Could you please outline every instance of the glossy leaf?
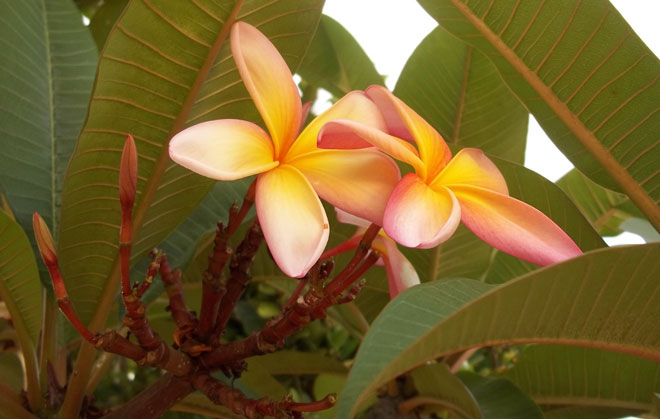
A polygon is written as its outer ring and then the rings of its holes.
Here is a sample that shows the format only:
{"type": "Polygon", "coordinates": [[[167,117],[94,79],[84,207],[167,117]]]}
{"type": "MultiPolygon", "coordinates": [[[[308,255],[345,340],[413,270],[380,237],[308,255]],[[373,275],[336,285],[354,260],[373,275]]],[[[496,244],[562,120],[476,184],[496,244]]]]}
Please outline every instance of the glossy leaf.
{"type": "Polygon", "coordinates": [[[541,269],[497,287],[471,280],[457,279],[426,283],[407,290],[389,304],[372,325],[359,350],[345,390],[340,398],[339,415],[347,418],[375,388],[418,365],[449,353],[474,347],[508,343],[543,342],[595,347],[629,353],[660,361],[660,334],[656,320],[660,315],[660,261],[657,257],[660,243],[597,250],[566,262],[541,269]]]}
{"type": "Polygon", "coordinates": [[[424,365],[412,371],[411,375],[419,397],[424,399],[429,398],[432,400],[427,404],[435,404],[455,412],[462,418],[478,418],[482,417],[481,410],[474,397],[458,377],[451,373],[447,365],[441,362],[424,365]]]}
{"type": "Polygon", "coordinates": [[[477,147],[490,154],[518,163],[523,163],[528,121],[528,113],[504,83],[493,64],[475,48],[456,38],[439,26],[423,40],[406,63],[398,80],[394,93],[434,126],[447,142],[464,147],[477,147]]]}
{"type": "Polygon", "coordinates": [[[634,33],[608,0],[582,1],[565,0],[549,2],[540,0],[520,2],[481,0],[475,1],[445,0],[439,1],[419,0],[420,4],[448,31],[478,48],[491,59],[508,85],[530,110],[550,137],[578,169],[597,182],[609,188],[617,188],[627,194],[649,219],[656,229],[660,229],[660,173],[657,169],[660,152],[656,137],[649,134],[660,130],[660,114],[656,98],[660,95],[660,62],[634,33]]]}
{"type": "Polygon", "coordinates": [[[611,417],[638,415],[653,410],[652,395],[660,390],[660,364],[646,359],[619,353],[590,348],[555,345],[531,345],[524,350],[514,368],[506,372],[505,376],[514,382],[518,387],[551,412],[555,409],[569,407],[576,407],[585,409],[598,408],[600,412],[611,410],[611,417]]]}
{"type": "Polygon", "coordinates": [[[502,378],[484,377],[477,374],[465,371],[457,374],[476,399],[484,418],[518,418],[522,419],[533,418],[544,418],[543,414],[538,406],[526,395],[510,381],[502,378]]]}
{"type": "Polygon", "coordinates": [[[20,337],[26,336],[36,348],[41,330],[42,287],[40,282],[35,258],[26,235],[19,225],[8,217],[4,212],[0,211],[0,298],[5,304],[11,317],[13,325],[20,337]]]}
{"type": "Polygon", "coordinates": [[[626,195],[606,189],[592,181],[578,171],[574,169],[557,181],[557,183],[575,203],[599,232],[603,235],[608,236],[616,235],[621,233],[621,223],[632,216],[641,216],[640,212],[630,201],[626,195]]]}
{"type": "Polygon", "coordinates": [[[358,43],[348,31],[340,24],[330,17],[323,15],[309,49],[298,71],[301,77],[306,81],[318,87],[325,89],[338,98],[353,90],[363,90],[374,84],[384,85],[384,79],[376,70],[374,65],[358,43]]]}
{"type": "MultiPolygon", "coordinates": [[[[88,30],[82,24],[81,15],[71,0],[57,0],[51,1],[28,0],[15,2],[1,2],[0,7],[0,37],[2,41],[0,77],[0,182],[19,223],[33,243],[32,214],[37,210],[54,232],[58,230],[60,199],[58,195],[62,187],[62,178],[83,122],[92,87],[97,56],[96,50],[88,30]]],[[[48,275],[43,267],[44,279],[48,275]]]]}
{"type": "Polygon", "coordinates": [[[262,1],[228,1],[219,6],[215,1],[182,2],[140,0],[130,2],[107,41],[101,57],[88,117],[67,173],[63,190],[62,225],[59,246],[60,259],[64,277],[79,316],[87,324],[96,313],[91,329],[101,328],[118,284],[117,258],[119,211],[117,192],[117,167],[125,135],[130,132],[135,139],[139,156],[139,168],[136,205],[133,212],[134,232],[133,260],[139,259],[160,242],[194,209],[213,184],[211,180],[196,175],[171,162],[168,155],[167,143],[172,136],[185,127],[205,120],[232,117],[259,121],[257,113],[239,77],[228,44],[229,29],[234,20],[244,20],[258,27],[271,38],[291,67],[297,67],[319,18],[322,0],[266,2],[262,1]]]}
{"type": "Polygon", "coordinates": [[[272,375],[298,375],[329,374],[342,375],[347,373],[347,369],[342,362],[319,353],[303,352],[288,350],[282,350],[280,351],[251,359],[259,359],[259,366],[272,375]]]}

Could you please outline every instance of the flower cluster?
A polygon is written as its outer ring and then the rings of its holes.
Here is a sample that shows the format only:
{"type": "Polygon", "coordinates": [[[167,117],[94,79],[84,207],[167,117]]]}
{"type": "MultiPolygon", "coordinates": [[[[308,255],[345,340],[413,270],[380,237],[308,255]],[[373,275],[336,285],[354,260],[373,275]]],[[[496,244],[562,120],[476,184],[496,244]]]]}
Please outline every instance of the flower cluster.
{"type": "MultiPolygon", "coordinates": [[[[462,220],[477,236],[498,249],[539,265],[552,264],[578,255],[582,252],[558,226],[538,210],[509,196],[505,180],[497,168],[480,150],[467,148],[453,156],[440,134],[403,102],[382,86],[372,86],[364,92],[355,91],[348,94],[302,129],[304,113],[297,87],[285,62],[269,39],[251,25],[239,21],[231,29],[231,48],[239,73],[269,132],[250,122],[231,119],[214,120],[192,126],[175,135],[170,142],[170,156],[177,163],[204,176],[225,181],[256,175],[255,201],[258,219],[273,258],[285,274],[294,277],[303,277],[323,254],[329,235],[328,220],[319,197],[338,208],[346,221],[352,215],[384,227],[384,234],[372,245],[384,256],[392,295],[419,281],[411,265],[397,249],[394,241],[408,247],[428,248],[436,246],[449,238],[462,220]],[[414,172],[401,177],[398,166],[388,155],[412,166],[414,172]]],[[[342,248],[348,250],[355,239],[342,248]]]]}

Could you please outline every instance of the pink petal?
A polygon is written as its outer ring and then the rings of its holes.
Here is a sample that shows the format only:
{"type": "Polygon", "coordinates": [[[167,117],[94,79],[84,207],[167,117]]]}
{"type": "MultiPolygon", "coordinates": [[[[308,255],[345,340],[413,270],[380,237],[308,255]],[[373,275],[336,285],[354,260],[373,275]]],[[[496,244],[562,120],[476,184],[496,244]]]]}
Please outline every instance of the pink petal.
{"type": "Polygon", "coordinates": [[[496,248],[526,261],[542,266],[563,261],[581,254],[582,252],[569,236],[549,218],[537,209],[523,202],[505,195],[478,187],[460,185],[451,187],[461,205],[462,219],[466,226],[484,241],[496,248]]]}
{"type": "MultiPolygon", "coordinates": [[[[424,176],[426,172],[424,165],[420,159],[416,149],[409,143],[396,137],[387,134],[380,130],[353,121],[343,120],[333,120],[324,125],[319,134],[319,139],[318,146],[325,149],[334,147],[326,147],[325,140],[328,136],[336,138],[338,135],[342,135],[348,133],[352,133],[386,153],[395,158],[411,165],[420,176],[424,176]]],[[[338,144],[333,139],[330,143],[338,144]]],[[[360,148],[350,146],[346,148],[360,148]]]]}
{"type": "Polygon", "coordinates": [[[231,28],[231,50],[242,79],[250,95],[269,130],[274,143],[275,155],[279,157],[284,154],[296,137],[301,124],[302,115],[301,102],[298,90],[287,65],[273,44],[256,28],[244,22],[236,22],[231,28]]]}
{"type": "Polygon", "coordinates": [[[384,263],[388,279],[390,298],[393,299],[400,293],[406,289],[416,285],[420,284],[420,279],[413,265],[398,249],[394,241],[385,237],[379,237],[376,239],[382,242],[387,251],[383,255],[384,263]]]}
{"type": "Polygon", "coordinates": [[[382,86],[371,86],[366,93],[379,107],[384,115],[389,128],[396,134],[405,134],[404,126],[415,141],[419,150],[419,154],[427,169],[425,180],[431,181],[451,159],[451,152],[441,135],[426,121],[407,105],[382,86]]]}
{"type": "MultiPolygon", "coordinates": [[[[358,91],[354,91],[347,94],[327,110],[317,117],[304,129],[295,142],[288,153],[287,158],[294,158],[297,156],[317,149],[317,138],[321,129],[326,122],[336,119],[344,119],[359,122],[378,129],[385,129],[385,123],[378,109],[375,105],[363,92],[358,91]]],[[[350,132],[345,132],[337,136],[328,137],[330,141],[353,145],[348,148],[360,148],[372,146],[360,139],[360,137],[350,132]]],[[[330,147],[333,148],[343,148],[341,147],[330,147]]]]}
{"type": "Polygon", "coordinates": [[[367,220],[348,213],[338,208],[335,208],[336,218],[340,223],[354,225],[359,227],[368,228],[370,224],[367,220]]]}
{"type": "Polygon", "coordinates": [[[374,149],[361,149],[359,150],[320,150],[306,154],[290,162],[292,166],[296,167],[308,179],[319,196],[331,204],[345,211],[382,226],[382,218],[388,198],[399,180],[400,176],[398,167],[394,161],[387,156],[374,149]]]}
{"type": "Polygon", "coordinates": [[[504,178],[501,173],[495,165],[481,150],[472,148],[467,148],[460,150],[449,163],[436,177],[431,184],[433,186],[438,185],[442,185],[450,188],[454,185],[469,185],[483,188],[506,195],[508,195],[508,189],[504,178]]]}
{"type": "Polygon", "coordinates": [[[384,229],[388,236],[406,247],[431,248],[446,240],[454,233],[460,222],[461,209],[456,198],[450,190],[443,188],[433,189],[424,183],[421,178],[411,173],[403,177],[393,192],[386,207],[384,218],[384,229]]]}
{"type": "Polygon", "coordinates": [[[267,243],[275,262],[286,275],[293,277],[302,277],[314,265],[321,255],[327,243],[329,232],[328,222],[325,211],[319,199],[309,183],[297,169],[288,165],[284,165],[258,176],[255,199],[258,217],[267,243]]]}
{"type": "Polygon", "coordinates": [[[273,160],[273,147],[269,137],[261,128],[254,124],[240,120],[225,119],[205,122],[190,127],[180,132],[171,139],[169,145],[169,153],[172,160],[181,165],[195,172],[207,177],[219,180],[233,180],[270,170],[279,164],[273,160]]]}

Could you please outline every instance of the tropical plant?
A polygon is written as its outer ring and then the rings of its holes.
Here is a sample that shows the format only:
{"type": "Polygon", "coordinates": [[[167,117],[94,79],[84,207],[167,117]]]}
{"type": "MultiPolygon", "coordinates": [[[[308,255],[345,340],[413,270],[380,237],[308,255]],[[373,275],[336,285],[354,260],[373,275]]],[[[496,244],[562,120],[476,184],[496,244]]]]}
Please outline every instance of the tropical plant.
{"type": "Polygon", "coordinates": [[[25,0],[0,2],[0,92],[0,417],[264,417],[578,417],[601,418],[658,414],[660,386],[660,304],[660,198],[660,62],[607,0],[508,1],[504,0],[417,0],[439,24],[412,52],[392,93],[349,31],[323,13],[324,0],[25,0]],[[576,168],[556,184],[522,166],[530,112],[576,168]],[[602,238],[627,230],[643,235],[647,245],[608,247],[602,238]],[[332,94],[334,106],[317,116],[309,109],[320,88],[332,94]]]}

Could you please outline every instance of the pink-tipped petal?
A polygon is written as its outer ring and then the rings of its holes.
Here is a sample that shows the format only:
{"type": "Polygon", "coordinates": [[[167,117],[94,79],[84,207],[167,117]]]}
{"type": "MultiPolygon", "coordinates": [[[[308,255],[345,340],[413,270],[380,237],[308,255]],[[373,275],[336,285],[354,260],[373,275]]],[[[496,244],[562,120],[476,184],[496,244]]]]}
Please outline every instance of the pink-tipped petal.
{"type": "Polygon", "coordinates": [[[413,142],[416,141],[399,114],[396,105],[395,107],[388,94],[381,91],[384,90],[388,90],[378,85],[373,85],[364,90],[367,95],[378,107],[385,120],[387,131],[390,135],[413,142]]]}
{"type": "Polygon", "coordinates": [[[258,216],[264,236],[275,262],[286,275],[297,278],[304,276],[320,257],[327,243],[329,232],[329,226],[325,211],[318,197],[305,177],[296,169],[288,165],[282,166],[260,175],[257,180],[255,201],[258,216]]]}
{"type": "MultiPolygon", "coordinates": [[[[291,148],[287,157],[294,158],[297,156],[317,149],[317,138],[320,130],[326,122],[337,119],[344,119],[363,123],[377,129],[385,129],[385,123],[378,109],[372,101],[361,91],[352,91],[347,94],[328,109],[320,115],[315,118],[301,133],[291,148]]],[[[349,131],[336,135],[328,136],[328,141],[335,143],[348,144],[352,148],[363,148],[372,146],[353,133],[349,131]]],[[[342,147],[325,147],[328,148],[344,148],[342,147]]]]}
{"type": "Polygon", "coordinates": [[[266,132],[255,124],[240,120],[224,119],[204,122],[190,127],[180,132],[172,138],[169,144],[169,154],[173,161],[201,175],[218,180],[233,180],[270,170],[279,164],[273,160],[273,146],[266,132]]]}
{"type": "Polygon", "coordinates": [[[508,189],[504,178],[499,170],[495,165],[481,150],[472,148],[467,148],[459,151],[449,163],[436,177],[431,184],[432,186],[439,185],[445,186],[450,188],[454,185],[469,185],[484,188],[501,194],[508,195],[508,189]]]}
{"type": "Polygon", "coordinates": [[[276,157],[286,152],[297,135],[301,124],[302,114],[302,106],[298,90],[287,65],[275,47],[266,36],[254,27],[244,22],[236,22],[231,28],[231,50],[242,79],[251,97],[270,132],[274,145],[276,157]]]}
{"type": "Polygon", "coordinates": [[[580,255],[582,252],[569,236],[549,218],[537,209],[523,202],[505,195],[482,188],[461,185],[452,188],[461,205],[462,219],[466,226],[483,240],[496,248],[526,261],[542,266],[563,261],[580,255]]]}
{"type": "Polygon", "coordinates": [[[337,220],[341,223],[346,224],[354,225],[359,227],[368,228],[370,224],[366,219],[361,218],[342,210],[338,208],[335,208],[335,212],[337,220]]]}
{"type": "Polygon", "coordinates": [[[391,195],[384,214],[384,229],[388,236],[406,247],[431,248],[445,241],[454,233],[460,222],[461,209],[456,198],[451,191],[445,188],[433,189],[424,183],[421,178],[411,173],[403,177],[391,195]]]}
{"type": "Polygon", "coordinates": [[[409,143],[396,137],[387,134],[380,130],[357,122],[345,120],[334,120],[325,124],[319,134],[319,139],[318,146],[325,149],[332,148],[325,145],[325,136],[335,136],[337,132],[343,133],[347,132],[351,132],[377,148],[395,158],[411,165],[420,176],[424,176],[426,172],[424,165],[420,159],[416,149],[409,143]]]}
{"type": "Polygon", "coordinates": [[[392,128],[398,126],[402,123],[409,132],[418,146],[420,158],[427,167],[427,173],[425,180],[432,180],[451,159],[451,152],[441,135],[427,122],[406,104],[395,96],[387,89],[381,86],[371,86],[366,93],[379,107],[384,115],[389,127],[396,133],[402,133],[404,128],[392,128]]]}
{"type": "Polygon", "coordinates": [[[381,241],[386,249],[386,253],[384,253],[382,258],[385,266],[388,279],[390,298],[393,299],[404,290],[420,283],[419,277],[412,263],[400,252],[393,240],[385,237],[378,237],[377,240],[381,241]]]}
{"type": "Polygon", "coordinates": [[[387,156],[374,149],[362,149],[360,150],[320,150],[306,154],[289,163],[298,169],[307,178],[321,198],[333,205],[357,216],[382,226],[382,217],[389,197],[400,178],[400,172],[395,162],[387,156]]]}

